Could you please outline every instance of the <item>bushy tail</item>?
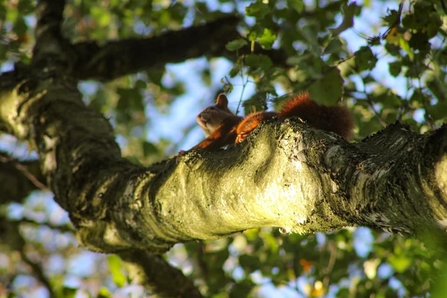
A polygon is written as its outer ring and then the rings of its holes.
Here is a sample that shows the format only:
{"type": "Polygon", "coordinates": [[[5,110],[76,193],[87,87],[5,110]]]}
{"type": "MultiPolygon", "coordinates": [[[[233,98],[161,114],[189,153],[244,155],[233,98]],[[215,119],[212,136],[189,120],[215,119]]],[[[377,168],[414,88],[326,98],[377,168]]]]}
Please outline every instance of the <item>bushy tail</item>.
{"type": "Polygon", "coordinates": [[[320,129],[333,132],[343,137],[348,140],[352,139],[354,124],[353,116],[350,111],[345,107],[339,105],[333,106],[326,106],[317,104],[316,102],[311,100],[308,93],[301,93],[286,101],[279,113],[279,118],[286,118],[296,116],[308,123],[308,124],[320,129]]]}

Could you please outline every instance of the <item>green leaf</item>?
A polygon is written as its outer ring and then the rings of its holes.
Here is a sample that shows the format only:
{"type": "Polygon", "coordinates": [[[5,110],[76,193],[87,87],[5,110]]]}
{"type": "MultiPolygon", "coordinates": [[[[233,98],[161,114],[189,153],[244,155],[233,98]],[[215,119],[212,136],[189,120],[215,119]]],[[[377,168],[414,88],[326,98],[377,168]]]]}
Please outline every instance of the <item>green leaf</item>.
{"type": "Polygon", "coordinates": [[[415,89],[411,97],[410,98],[410,103],[413,109],[416,109],[424,107],[424,103],[428,101],[429,99],[430,98],[419,89],[415,89]]]}
{"type": "Polygon", "coordinates": [[[75,297],[77,290],[76,288],[73,288],[65,286],[62,289],[62,297],[72,298],[75,297]]]}
{"type": "Polygon", "coordinates": [[[263,34],[258,38],[258,42],[260,43],[263,48],[267,49],[271,49],[273,44],[275,41],[277,36],[270,30],[266,28],[264,28],[263,34]]]}
{"type": "Polygon", "coordinates": [[[240,74],[240,72],[242,68],[242,64],[238,62],[239,63],[234,64],[232,68],[229,73],[229,76],[233,78],[239,74],[240,74]]]}
{"type": "Polygon", "coordinates": [[[226,49],[230,51],[235,51],[239,49],[248,44],[248,42],[244,39],[236,39],[231,41],[226,44],[226,49]]]}
{"type": "Polygon", "coordinates": [[[302,13],[302,12],[304,8],[304,4],[302,0],[287,0],[288,7],[293,9],[297,11],[298,13],[302,13]]]}
{"type": "Polygon", "coordinates": [[[165,73],[165,69],[159,70],[155,69],[157,70],[151,70],[147,72],[147,74],[149,78],[150,82],[151,82],[158,85],[162,85],[162,79],[165,73]]]}
{"type": "Polygon", "coordinates": [[[400,51],[401,48],[393,43],[387,42],[385,45],[385,49],[393,56],[399,57],[401,56],[400,51]]]}
{"type": "Polygon", "coordinates": [[[405,50],[410,57],[410,51],[412,55],[414,51],[414,50],[418,50],[424,53],[428,53],[429,50],[431,45],[428,38],[427,34],[420,32],[415,32],[417,33],[413,34],[408,42],[405,40],[408,46],[408,48],[404,48],[403,46],[403,42],[400,43],[401,47],[405,50]]]}
{"type": "Polygon", "coordinates": [[[117,88],[117,94],[120,96],[117,108],[122,111],[130,109],[139,110],[141,110],[140,111],[144,109],[143,98],[140,89],[134,88],[117,88]]]}
{"type": "Polygon", "coordinates": [[[338,37],[334,38],[333,38],[326,47],[323,52],[323,55],[335,53],[339,52],[342,48],[343,47],[343,43],[341,41],[338,37]]]}
{"type": "Polygon", "coordinates": [[[261,69],[267,69],[271,67],[273,65],[272,62],[268,56],[260,54],[250,54],[246,56],[245,60],[245,64],[251,68],[254,69],[260,68],[261,69]]]}
{"type": "Polygon", "coordinates": [[[107,257],[107,261],[113,278],[114,283],[119,287],[123,287],[126,283],[126,276],[123,274],[122,269],[122,262],[120,258],[115,255],[111,255],[107,257]]]}
{"type": "Polygon", "coordinates": [[[107,288],[103,286],[100,290],[96,298],[107,298],[111,297],[111,294],[107,288]]]}
{"type": "Polygon", "coordinates": [[[134,88],[138,90],[139,89],[146,89],[147,87],[147,82],[143,80],[140,79],[136,81],[134,87],[136,87],[134,88]]]}
{"type": "Polygon", "coordinates": [[[355,63],[357,71],[360,72],[366,70],[370,70],[374,68],[376,64],[377,60],[376,56],[374,55],[369,47],[364,46],[359,49],[355,54],[355,63]]]}
{"type": "Polygon", "coordinates": [[[376,46],[381,44],[381,37],[379,36],[374,36],[368,39],[368,45],[371,46],[376,46]]]}
{"type": "Polygon", "coordinates": [[[438,103],[432,106],[428,106],[426,109],[427,111],[430,115],[432,119],[436,121],[436,120],[447,119],[447,102],[438,102],[438,103]]]}
{"type": "Polygon", "coordinates": [[[252,28],[249,32],[247,36],[247,39],[252,42],[257,40],[258,35],[257,28],[252,28]]]}
{"type": "Polygon", "coordinates": [[[348,288],[344,287],[343,287],[341,288],[340,288],[336,294],[336,297],[341,298],[347,298],[352,296],[348,288]]]}
{"type": "Polygon", "coordinates": [[[432,94],[434,94],[437,99],[441,102],[446,102],[447,100],[446,94],[447,92],[444,88],[443,84],[442,83],[439,79],[435,78],[432,78],[434,79],[428,81],[427,84],[428,87],[432,94]]]}
{"type": "Polygon", "coordinates": [[[401,255],[391,254],[388,260],[390,264],[396,272],[402,273],[410,266],[412,262],[411,258],[405,257],[407,256],[401,255]]]}
{"type": "Polygon", "coordinates": [[[102,27],[104,27],[109,26],[112,20],[112,16],[110,12],[102,8],[98,7],[92,7],[91,10],[91,14],[93,19],[102,27]]]}
{"type": "Polygon", "coordinates": [[[250,293],[253,288],[254,284],[249,280],[244,280],[243,282],[235,284],[231,289],[229,296],[230,298],[249,297],[250,297],[250,293]]]}
{"type": "Polygon", "coordinates": [[[311,98],[317,101],[322,104],[328,105],[332,105],[336,104],[340,100],[342,96],[343,84],[343,80],[341,76],[338,68],[334,67],[329,70],[322,79],[317,81],[310,86],[308,90],[310,94],[311,98]]]}
{"type": "Polygon", "coordinates": [[[417,1],[415,3],[413,13],[407,15],[402,19],[402,24],[405,28],[412,29],[411,31],[415,31],[421,33],[427,34],[429,38],[433,37],[437,34],[439,30],[442,25],[442,21],[440,16],[435,7],[430,1],[417,1]]]}
{"type": "Polygon", "coordinates": [[[389,10],[388,13],[389,14],[382,18],[387,23],[385,24],[389,27],[395,26],[398,22],[399,18],[399,14],[398,11],[394,10],[389,10]]]}
{"type": "Polygon", "coordinates": [[[158,149],[153,143],[145,141],[142,142],[144,156],[146,156],[146,157],[151,155],[155,155],[159,153],[158,149]]]}
{"type": "Polygon", "coordinates": [[[403,100],[401,97],[391,90],[384,87],[380,87],[375,90],[373,94],[371,94],[371,98],[374,103],[378,103],[382,104],[383,108],[391,108],[396,109],[402,106],[403,102],[403,100]]]}
{"type": "Polygon", "coordinates": [[[319,45],[318,37],[319,29],[320,29],[318,24],[314,22],[311,22],[304,26],[301,30],[301,31],[309,45],[309,51],[315,55],[320,57],[321,53],[320,44],[319,45]]]}
{"type": "Polygon", "coordinates": [[[6,18],[7,13],[6,10],[6,6],[4,2],[6,0],[1,0],[0,3],[0,18],[1,20],[5,20],[6,18]]]}
{"type": "Polygon", "coordinates": [[[244,268],[246,271],[246,272],[250,273],[258,269],[260,264],[260,262],[259,258],[251,255],[244,254],[239,257],[239,263],[243,269],[244,268]]]}
{"type": "Polygon", "coordinates": [[[417,58],[414,59],[416,63],[412,63],[408,65],[406,65],[408,68],[406,72],[405,71],[405,76],[408,78],[416,78],[420,79],[422,73],[423,73],[426,71],[427,67],[421,60],[422,59],[416,59],[417,58]]]}
{"type": "Polygon", "coordinates": [[[103,88],[99,88],[97,92],[94,95],[93,93],[92,99],[89,105],[104,113],[105,112],[110,108],[108,105],[108,100],[107,95],[103,88]]]}
{"type": "Polygon", "coordinates": [[[14,30],[16,34],[20,36],[27,33],[28,27],[23,17],[18,17],[14,23],[14,30]]]}
{"type": "Polygon", "coordinates": [[[257,18],[258,19],[263,19],[270,11],[270,9],[266,3],[265,5],[262,1],[258,1],[254,3],[253,3],[246,7],[245,11],[247,16],[252,16],[257,18]]]}
{"type": "Polygon", "coordinates": [[[396,77],[400,74],[402,66],[402,63],[399,61],[389,62],[389,70],[390,74],[394,77],[396,77]]]}
{"type": "Polygon", "coordinates": [[[287,64],[290,65],[298,65],[304,60],[308,59],[308,56],[306,55],[296,55],[292,56],[289,56],[286,61],[287,64]]]}

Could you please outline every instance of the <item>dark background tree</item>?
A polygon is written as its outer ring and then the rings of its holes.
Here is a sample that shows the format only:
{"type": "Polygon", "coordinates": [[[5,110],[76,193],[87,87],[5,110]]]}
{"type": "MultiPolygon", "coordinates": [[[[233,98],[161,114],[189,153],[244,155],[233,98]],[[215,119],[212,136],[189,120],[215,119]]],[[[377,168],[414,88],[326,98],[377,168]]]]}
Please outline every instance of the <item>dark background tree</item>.
{"type": "Polygon", "coordinates": [[[298,1],[215,2],[77,1],[65,3],[61,1],[12,1],[0,6],[2,38],[0,48],[3,75],[0,81],[0,118],[3,130],[0,170],[1,238],[0,293],[64,296],[85,293],[94,296],[109,296],[114,293],[142,295],[152,293],[162,296],[279,296],[423,296],[442,292],[442,283],[432,282],[442,278],[443,251],[432,248],[445,244],[436,227],[445,227],[445,138],[446,92],[445,3],[437,1],[361,5],[344,1],[305,3],[298,1]],[[195,132],[194,116],[223,89],[231,92],[233,111],[242,106],[245,112],[277,107],[288,94],[307,89],[320,103],[333,104],[343,96],[356,117],[357,142],[387,126],[386,131],[352,145],[297,123],[271,123],[259,131],[254,142],[222,153],[186,156],[179,164],[175,160],[152,164],[193,144],[201,135],[195,132]],[[229,206],[216,207],[208,221],[195,215],[192,204],[199,207],[226,202],[219,195],[235,196],[233,190],[223,187],[223,182],[248,178],[240,191],[245,202],[235,200],[234,225],[218,212],[229,206]],[[363,181],[375,181],[368,193],[349,198],[355,188],[346,178],[357,161],[371,175],[363,181]],[[159,256],[175,243],[193,239],[216,238],[252,227],[263,227],[213,241],[181,243],[159,256]],[[305,201],[289,196],[292,190],[272,178],[285,176],[289,184],[302,190],[305,201]],[[305,202],[318,196],[319,210],[303,210],[294,202],[305,202]],[[281,235],[276,227],[295,232],[327,232],[307,235],[281,235]],[[392,233],[385,233],[362,228],[327,231],[360,224],[392,233]],[[77,247],[78,243],[92,250],[119,255],[93,255],[77,247]],[[280,225],[301,216],[309,221],[287,226],[280,225]],[[297,176],[293,164],[312,165],[297,176]],[[275,164],[258,149],[271,149],[275,164]],[[153,201],[162,206],[140,215],[153,201]],[[263,164],[264,176],[249,171],[263,164]],[[404,126],[390,124],[397,120],[407,123],[415,132],[404,126]],[[216,197],[204,195],[214,184],[216,197]],[[264,198],[250,197],[249,193],[267,193],[264,198]],[[186,202],[168,200],[168,192],[186,202]],[[161,215],[178,221],[160,222],[161,215]],[[54,201],[67,211],[73,225],[54,201]],[[190,141],[179,142],[191,130],[190,141]],[[120,150],[135,165],[122,160],[120,150]],[[279,219],[263,211],[279,212],[279,219]],[[298,146],[284,144],[299,139],[298,146]],[[292,200],[272,201],[275,196],[292,200]],[[252,210],[243,210],[242,206],[257,206],[252,210]],[[291,155],[282,158],[282,148],[291,155]],[[396,205],[396,198],[408,200],[396,205]],[[109,119],[113,129],[98,111],[109,119]],[[334,183],[340,189],[331,193],[334,183]],[[186,233],[181,226],[192,227],[186,233]],[[373,10],[379,18],[370,17],[373,10]]]}

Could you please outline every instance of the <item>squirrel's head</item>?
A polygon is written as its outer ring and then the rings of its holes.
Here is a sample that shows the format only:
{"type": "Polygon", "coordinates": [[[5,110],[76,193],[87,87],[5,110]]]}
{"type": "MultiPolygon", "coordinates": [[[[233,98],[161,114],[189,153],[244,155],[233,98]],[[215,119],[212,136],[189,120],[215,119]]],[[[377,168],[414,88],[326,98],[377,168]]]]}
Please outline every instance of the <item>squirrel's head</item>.
{"type": "Polygon", "coordinates": [[[196,119],[198,123],[205,132],[208,135],[215,131],[226,117],[234,115],[228,108],[228,100],[224,93],[220,93],[217,98],[215,105],[210,106],[201,111],[197,116],[196,119]]]}

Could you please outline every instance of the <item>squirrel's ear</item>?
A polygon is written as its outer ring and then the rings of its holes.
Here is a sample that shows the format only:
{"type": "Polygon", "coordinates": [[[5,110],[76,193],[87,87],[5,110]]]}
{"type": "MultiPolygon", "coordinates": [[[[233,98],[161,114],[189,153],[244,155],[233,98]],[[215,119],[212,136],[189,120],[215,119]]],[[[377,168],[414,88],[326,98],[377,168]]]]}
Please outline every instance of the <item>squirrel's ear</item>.
{"type": "Polygon", "coordinates": [[[228,100],[225,94],[221,93],[222,94],[219,94],[216,100],[216,106],[221,107],[219,108],[226,109],[228,106],[228,100]]]}

